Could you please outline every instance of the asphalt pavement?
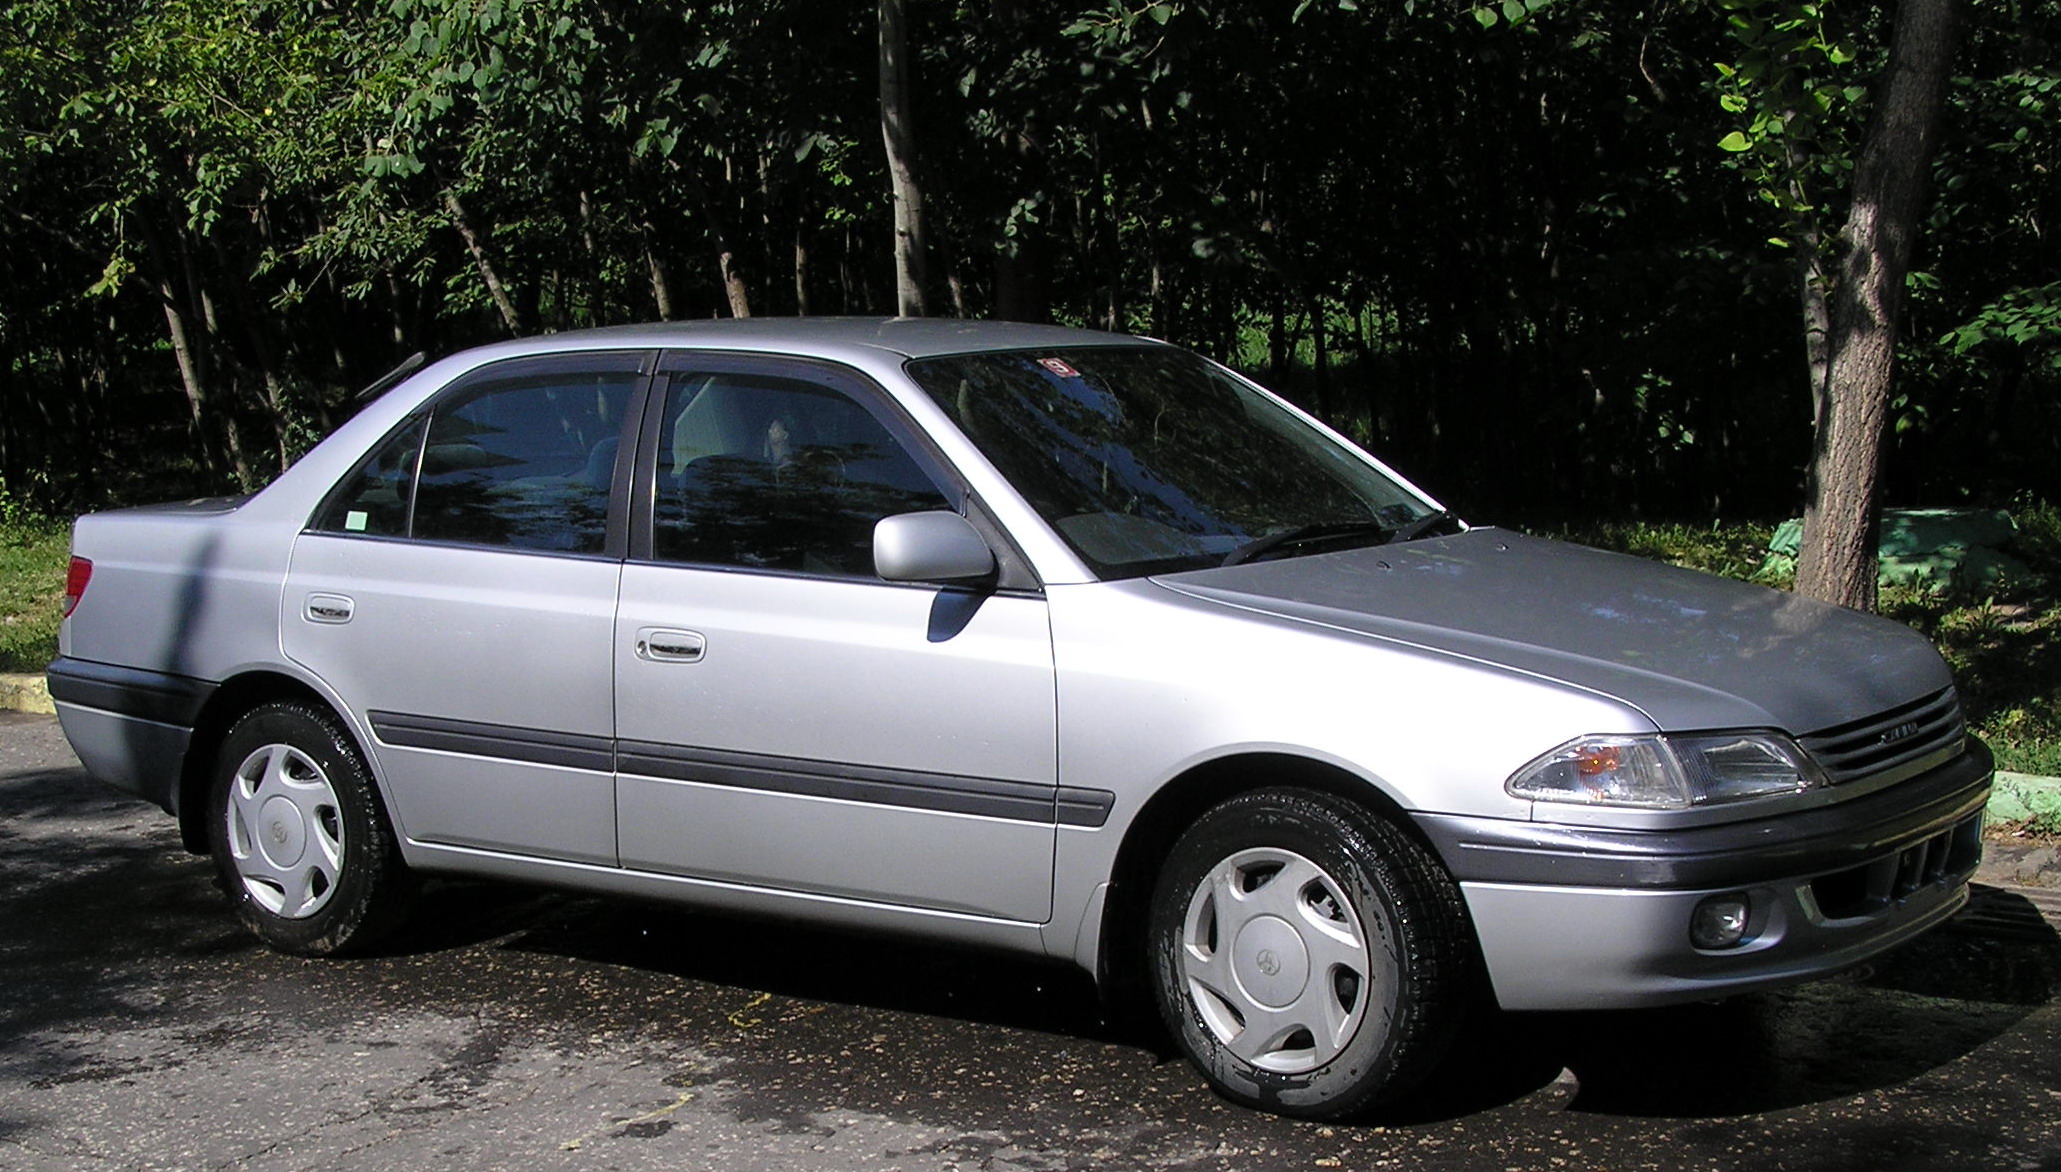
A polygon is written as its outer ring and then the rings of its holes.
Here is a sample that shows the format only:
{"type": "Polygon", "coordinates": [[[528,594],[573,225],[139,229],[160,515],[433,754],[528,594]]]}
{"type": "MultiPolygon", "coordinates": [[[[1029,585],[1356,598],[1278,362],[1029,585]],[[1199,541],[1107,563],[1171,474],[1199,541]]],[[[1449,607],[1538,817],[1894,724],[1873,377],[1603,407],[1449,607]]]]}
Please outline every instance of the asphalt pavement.
{"type": "Polygon", "coordinates": [[[378,956],[318,962],[260,948],[232,921],[206,861],[183,853],[167,817],[84,776],[51,718],[0,712],[0,1168],[23,1169],[872,1169],[1051,1172],[1062,1169],[1926,1169],[2061,1169],[2061,910],[2039,842],[1998,843],[1969,910],[1951,925],[1847,978],[1719,1003],[1631,1013],[1481,1016],[1430,1089],[1373,1123],[1348,1127],[1287,1122],[1226,1105],[1136,1023],[1105,1020],[1086,978],[1064,967],[517,888],[454,882],[430,884],[411,933],[378,956]]]}

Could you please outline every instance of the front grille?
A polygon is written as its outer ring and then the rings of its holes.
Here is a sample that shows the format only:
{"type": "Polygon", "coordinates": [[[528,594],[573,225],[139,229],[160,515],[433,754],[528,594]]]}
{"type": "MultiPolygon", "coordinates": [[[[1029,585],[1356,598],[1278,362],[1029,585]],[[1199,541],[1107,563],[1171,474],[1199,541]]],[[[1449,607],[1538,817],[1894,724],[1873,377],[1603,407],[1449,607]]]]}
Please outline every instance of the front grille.
{"type": "Polygon", "coordinates": [[[1864,865],[1814,878],[1809,886],[1824,918],[1837,920],[1870,915],[1897,904],[1924,888],[1957,882],[1973,871],[1981,858],[1981,814],[1975,814],[1954,827],[1864,865]]]}
{"type": "Polygon", "coordinates": [[[1872,777],[1936,755],[1942,759],[1960,751],[1967,731],[1956,691],[1950,686],[1923,699],[1800,738],[1801,744],[1824,769],[1835,785],[1872,777]]]}

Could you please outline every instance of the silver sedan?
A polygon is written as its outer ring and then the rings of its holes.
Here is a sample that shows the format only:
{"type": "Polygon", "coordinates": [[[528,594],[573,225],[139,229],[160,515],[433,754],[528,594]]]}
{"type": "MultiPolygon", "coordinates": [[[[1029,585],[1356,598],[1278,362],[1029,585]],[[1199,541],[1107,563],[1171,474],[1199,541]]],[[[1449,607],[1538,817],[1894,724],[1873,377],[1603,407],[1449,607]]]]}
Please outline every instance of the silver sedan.
{"type": "Polygon", "coordinates": [[[1992,768],[1931,645],[1900,625],[1763,589],[1463,522],[1352,443],[1243,378],[1173,345],[1080,330],[954,321],[757,320],[596,330],[492,346],[443,359],[399,382],[258,495],[95,514],[77,522],[60,657],[49,673],[66,732],[91,771],[175,814],[191,850],[212,852],[241,919],[273,946],[305,954],[367,948],[400,920],[418,874],[464,873],[958,941],[1078,962],[1118,999],[1137,992],[1218,1090],[1239,1102],[1308,1118],[1355,1116],[1408,1090],[1480,996],[1522,1009],[1606,1008],[1705,998],[1808,978],[1858,962],[1942,921],[1964,902],[1992,768]]]}

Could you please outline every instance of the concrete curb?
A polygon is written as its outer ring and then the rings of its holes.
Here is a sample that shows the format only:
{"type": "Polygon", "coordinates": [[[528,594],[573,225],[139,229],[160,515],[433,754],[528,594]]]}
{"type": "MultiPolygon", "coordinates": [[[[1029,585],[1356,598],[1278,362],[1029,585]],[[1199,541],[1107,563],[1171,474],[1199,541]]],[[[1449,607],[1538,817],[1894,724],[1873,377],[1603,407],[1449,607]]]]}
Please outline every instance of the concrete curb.
{"type": "Polygon", "coordinates": [[[0,673],[0,711],[7,710],[54,715],[55,709],[49,694],[45,677],[40,674],[18,673],[0,673]]]}
{"type": "MultiPolygon", "coordinates": [[[[2036,819],[2061,826],[2061,778],[1998,771],[1993,794],[1986,808],[1986,823],[1993,824],[2022,822],[2036,819]]],[[[54,715],[55,710],[44,675],[25,673],[0,673],[0,710],[54,715]]]]}

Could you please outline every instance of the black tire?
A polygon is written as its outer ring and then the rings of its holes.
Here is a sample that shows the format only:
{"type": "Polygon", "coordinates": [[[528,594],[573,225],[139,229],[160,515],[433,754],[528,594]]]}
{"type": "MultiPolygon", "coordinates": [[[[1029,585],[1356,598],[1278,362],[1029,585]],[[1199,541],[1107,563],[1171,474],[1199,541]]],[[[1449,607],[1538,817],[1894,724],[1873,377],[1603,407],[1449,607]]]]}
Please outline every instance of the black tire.
{"type": "Polygon", "coordinates": [[[1462,896],[1436,859],[1398,828],[1348,800],[1315,791],[1275,788],[1239,795],[1203,813],[1174,844],[1153,893],[1148,929],[1150,969],[1162,1017],[1180,1047],[1219,1092],[1238,1103],[1286,1116],[1333,1120],[1357,1116],[1404,1093],[1437,1063],[1455,1031],[1471,990],[1473,959],[1462,896]]]}
{"type": "Polygon", "coordinates": [[[220,749],[209,804],[210,845],[220,879],[241,920],[272,948],[296,955],[327,955],[362,950],[402,922],[414,887],[402,864],[397,843],[354,741],[329,711],[302,702],[276,702],[253,709],[234,724],[220,749]]]}

